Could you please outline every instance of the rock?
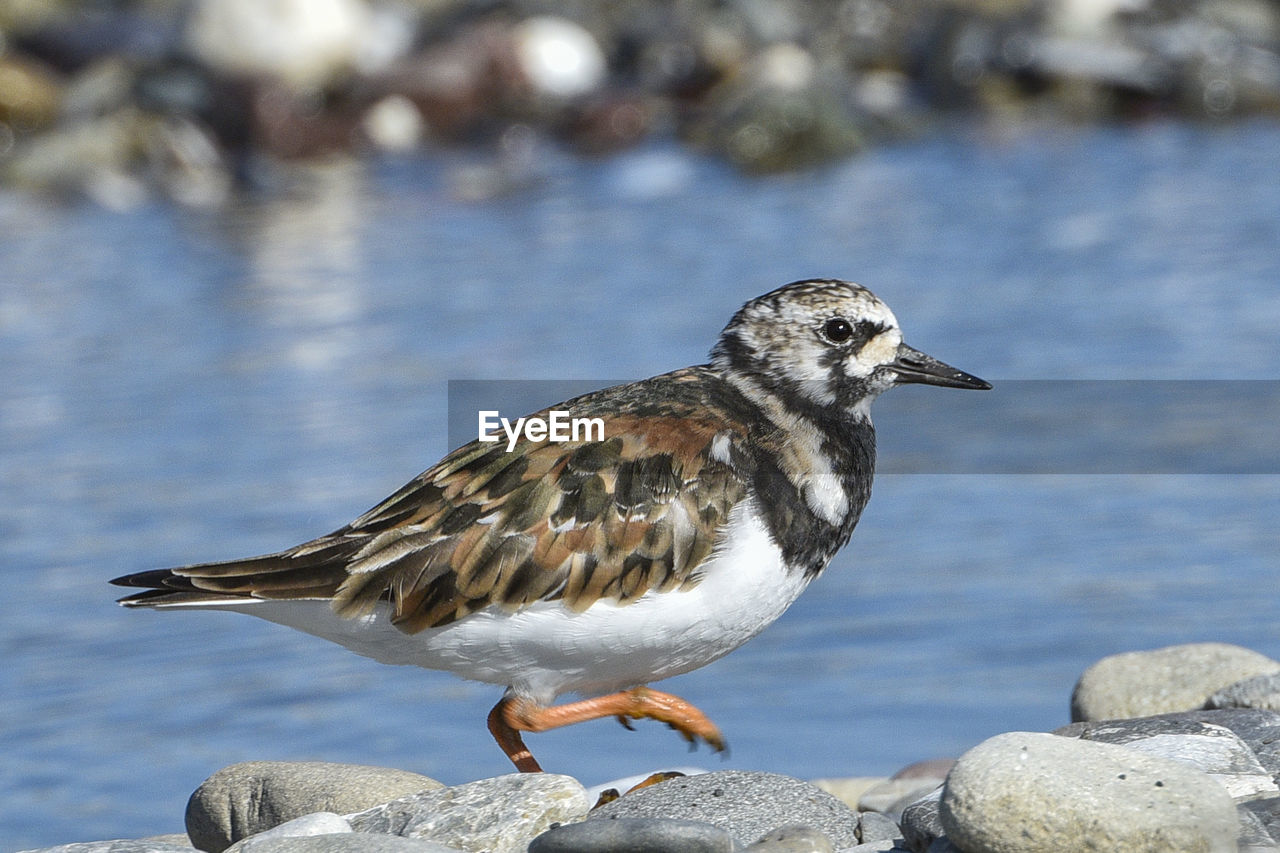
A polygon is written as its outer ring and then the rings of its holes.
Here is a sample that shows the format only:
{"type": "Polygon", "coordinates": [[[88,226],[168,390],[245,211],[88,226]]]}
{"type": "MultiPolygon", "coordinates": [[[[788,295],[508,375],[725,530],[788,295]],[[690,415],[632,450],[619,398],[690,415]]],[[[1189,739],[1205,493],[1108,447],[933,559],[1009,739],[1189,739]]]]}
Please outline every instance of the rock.
{"type": "Polygon", "coordinates": [[[1218,780],[1235,799],[1243,799],[1280,793],[1271,775],[1261,764],[1247,744],[1230,730],[1221,726],[1173,715],[1161,717],[1079,723],[1055,732],[1094,741],[1122,745],[1148,754],[1157,755],[1190,764],[1218,780]]]}
{"type": "Polygon", "coordinates": [[[1256,676],[1239,681],[1212,694],[1206,703],[1208,709],[1249,708],[1280,711],[1280,673],[1270,673],[1256,676]]]}
{"type": "Polygon", "coordinates": [[[1273,778],[1280,778],[1280,713],[1258,709],[1220,709],[1195,711],[1177,715],[1177,717],[1214,724],[1231,730],[1247,744],[1261,764],[1273,778]]]}
{"type": "Polygon", "coordinates": [[[860,838],[863,844],[888,840],[890,841],[901,838],[902,834],[898,823],[883,815],[875,812],[865,812],[860,815],[860,838]]]}
{"type": "Polygon", "coordinates": [[[800,824],[793,824],[780,827],[766,834],[756,842],[744,849],[756,853],[833,853],[834,848],[825,834],[814,828],[800,824]]]}
{"type": "Polygon", "coordinates": [[[33,130],[52,124],[57,116],[63,95],[61,83],[52,71],[32,61],[17,57],[0,55],[0,110],[0,124],[12,125],[22,130],[33,130]]]}
{"type": "Polygon", "coordinates": [[[950,842],[946,837],[940,837],[932,842],[927,849],[927,853],[968,853],[967,851],[963,851],[950,842]]]}
{"type": "Polygon", "coordinates": [[[319,812],[348,813],[373,806],[412,792],[442,788],[441,783],[422,775],[394,769],[318,762],[280,762],[261,761],[235,764],[218,771],[203,782],[191,796],[186,809],[186,827],[193,844],[199,849],[217,853],[242,838],[255,835],[292,819],[319,812]]]}
{"type": "Polygon", "coordinates": [[[654,817],[705,821],[728,831],[739,844],[749,844],[781,825],[801,823],[822,831],[838,849],[858,843],[858,817],[848,806],[810,783],[782,775],[748,771],[719,771],[695,776],[678,778],[632,792],[593,811],[589,821],[639,817],[654,817]]]}
{"type": "Polygon", "coordinates": [[[347,817],[357,832],[390,834],[425,839],[467,850],[484,850],[490,853],[524,853],[529,842],[555,824],[578,821],[586,815],[590,807],[584,787],[571,777],[544,773],[515,773],[456,786],[410,795],[347,817]]]}
{"type": "Polygon", "coordinates": [[[703,768],[688,766],[684,767],[660,768],[615,779],[587,787],[587,795],[590,802],[594,804],[598,801],[602,793],[612,790],[616,795],[627,792],[637,785],[649,779],[656,774],[672,773],[687,776],[697,775],[708,772],[703,768]]]}
{"type": "Polygon", "coordinates": [[[276,849],[282,846],[279,842],[283,839],[291,839],[340,834],[354,832],[349,824],[343,817],[331,812],[318,812],[287,821],[261,833],[242,839],[227,849],[228,853],[261,853],[265,850],[276,849]]]}
{"type": "MultiPolygon", "coordinates": [[[[337,834],[296,837],[279,837],[269,838],[250,848],[255,853],[463,853],[455,848],[419,839],[412,839],[389,835],[372,835],[348,832],[337,834]]],[[[233,846],[238,849],[241,843],[250,843],[252,838],[233,846]]]]}
{"type": "Polygon", "coordinates": [[[897,847],[892,841],[867,842],[850,848],[844,848],[838,851],[838,853],[907,853],[904,848],[897,847]]]}
{"type": "Polygon", "coordinates": [[[1238,825],[1237,842],[1240,851],[1245,851],[1249,853],[1253,851],[1280,850],[1280,847],[1269,834],[1261,818],[1254,812],[1242,807],[1237,806],[1238,825]]]}
{"type": "Polygon", "coordinates": [[[586,821],[556,827],[535,838],[528,848],[528,853],[640,853],[671,850],[683,853],[731,853],[736,849],[733,838],[724,830],[710,824],[697,821],[650,818],[625,818],[614,821],[586,821]]]}
{"type": "Polygon", "coordinates": [[[934,841],[944,835],[940,814],[940,805],[943,789],[939,788],[903,808],[900,823],[900,832],[904,847],[917,853],[924,853],[934,841]]]}
{"type": "Polygon", "coordinates": [[[109,840],[90,842],[74,843],[35,850],[24,851],[24,853],[190,853],[194,848],[173,836],[158,836],[158,837],[133,840],[109,840]]]}
{"type": "Polygon", "coordinates": [[[256,0],[195,0],[187,26],[186,40],[191,52],[210,67],[227,76],[272,76],[300,90],[322,86],[357,66],[362,51],[379,33],[374,17],[364,0],[280,0],[266,4],[256,0]]]}
{"type": "Polygon", "coordinates": [[[1269,837],[1275,838],[1280,837],[1280,796],[1249,801],[1238,805],[1238,811],[1252,814],[1269,837]]]}
{"type": "Polygon", "coordinates": [[[913,779],[919,779],[935,781],[940,785],[956,762],[954,758],[940,758],[920,761],[910,764],[893,774],[890,778],[894,780],[913,779]]]}
{"type": "Polygon", "coordinates": [[[858,807],[859,811],[871,811],[883,814],[896,821],[900,819],[904,808],[935,790],[943,783],[943,778],[918,778],[890,779],[868,790],[859,800],[858,807]]]}
{"type": "Polygon", "coordinates": [[[1211,694],[1240,680],[1263,674],[1280,672],[1280,663],[1256,652],[1237,646],[1221,643],[1199,643],[1172,646],[1154,650],[1123,653],[1104,658],[1087,669],[1076,684],[1071,701],[1071,721],[1085,721],[1140,717],[1202,708],[1211,694]]]}
{"type": "Polygon", "coordinates": [[[1115,745],[1037,733],[1015,732],[995,736],[962,755],[948,777],[940,803],[941,823],[950,842],[963,850],[987,853],[1032,853],[1071,850],[1169,851],[1173,850],[1236,851],[1237,818],[1234,804],[1223,787],[1207,775],[1178,762],[1115,745]]]}
{"type": "Polygon", "coordinates": [[[883,777],[849,777],[845,778],[825,778],[812,780],[812,784],[829,793],[853,809],[858,809],[860,800],[864,793],[880,783],[888,780],[883,777]]]}
{"type": "Polygon", "coordinates": [[[533,16],[516,26],[512,34],[515,56],[521,72],[536,96],[557,99],[575,98],[593,92],[603,84],[606,74],[606,59],[593,35],[580,25],[567,19],[553,16],[533,16]]]}

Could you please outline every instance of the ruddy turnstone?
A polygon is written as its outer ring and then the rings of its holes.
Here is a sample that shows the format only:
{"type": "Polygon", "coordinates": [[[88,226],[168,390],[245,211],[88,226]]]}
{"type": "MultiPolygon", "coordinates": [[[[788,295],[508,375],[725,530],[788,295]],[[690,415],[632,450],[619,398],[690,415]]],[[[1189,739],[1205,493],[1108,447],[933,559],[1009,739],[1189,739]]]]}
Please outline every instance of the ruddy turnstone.
{"type": "Polygon", "coordinates": [[[871,493],[876,440],[868,408],[877,395],[895,385],[914,383],[983,390],[991,385],[905,345],[893,312],[866,288],[840,280],[809,280],[787,285],[746,303],[726,325],[706,364],[586,394],[551,408],[604,422],[604,435],[567,441],[472,442],[457,449],[364,515],[335,532],[272,555],[130,574],[112,583],[147,589],[120,600],[127,607],[239,610],[316,635],[385,663],[412,664],[507,687],[488,719],[492,735],[520,771],[540,770],[520,735],[607,716],[665,721],[689,740],[724,749],[719,729],[693,705],[645,685],[706,665],[747,641],[779,617],[847,542],[871,493]],[[553,706],[555,698],[571,691],[592,697],[553,706]]]}

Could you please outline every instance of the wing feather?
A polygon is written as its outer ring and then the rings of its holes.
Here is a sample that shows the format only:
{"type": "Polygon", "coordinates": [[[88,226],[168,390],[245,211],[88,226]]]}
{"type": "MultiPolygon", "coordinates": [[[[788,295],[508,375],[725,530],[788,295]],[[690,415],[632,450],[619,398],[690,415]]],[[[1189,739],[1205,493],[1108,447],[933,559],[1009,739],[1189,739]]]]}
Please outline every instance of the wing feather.
{"type": "Polygon", "coordinates": [[[380,602],[389,602],[393,622],[407,633],[442,626],[493,604],[513,610],[550,598],[578,611],[604,599],[626,604],[653,590],[666,591],[698,583],[700,567],[712,552],[733,506],[745,496],[748,472],[739,469],[746,453],[726,454],[724,440],[741,443],[746,437],[735,420],[706,405],[696,368],[662,377],[684,402],[645,408],[625,385],[562,404],[591,415],[593,406],[607,418],[612,434],[602,442],[520,442],[509,453],[504,444],[474,442],[458,449],[346,527],[285,552],[246,560],[189,566],[128,576],[116,582],[147,589],[122,601],[142,605],[236,598],[331,598],[336,612],[347,617],[367,614],[380,602]]]}

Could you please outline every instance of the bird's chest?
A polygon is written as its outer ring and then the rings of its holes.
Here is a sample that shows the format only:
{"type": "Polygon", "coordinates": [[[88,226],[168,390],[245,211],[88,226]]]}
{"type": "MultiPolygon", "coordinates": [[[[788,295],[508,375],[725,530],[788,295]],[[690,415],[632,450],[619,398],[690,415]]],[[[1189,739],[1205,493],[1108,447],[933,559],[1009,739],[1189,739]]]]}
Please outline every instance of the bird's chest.
{"type": "Polygon", "coordinates": [[[540,602],[513,615],[475,614],[444,635],[486,630],[495,632],[496,645],[519,664],[513,667],[514,683],[525,686],[532,693],[558,693],[566,690],[597,691],[639,684],[684,673],[710,663],[746,642],[776,620],[808,585],[807,573],[789,568],[753,501],[743,501],[731,513],[729,524],[712,555],[703,566],[698,583],[681,590],[648,594],[626,605],[603,601],[572,615],[556,602],[540,602]]]}

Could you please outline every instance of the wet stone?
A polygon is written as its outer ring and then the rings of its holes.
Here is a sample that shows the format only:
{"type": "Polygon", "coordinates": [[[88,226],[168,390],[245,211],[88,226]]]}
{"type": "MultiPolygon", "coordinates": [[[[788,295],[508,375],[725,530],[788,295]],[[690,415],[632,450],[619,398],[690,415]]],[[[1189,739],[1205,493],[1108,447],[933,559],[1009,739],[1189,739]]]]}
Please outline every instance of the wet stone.
{"type": "Polygon", "coordinates": [[[736,849],[733,838],[724,830],[710,824],[696,821],[653,818],[624,818],[610,821],[587,821],[556,827],[535,838],[528,848],[528,853],[670,853],[731,853],[736,849]]]}

